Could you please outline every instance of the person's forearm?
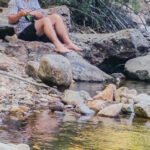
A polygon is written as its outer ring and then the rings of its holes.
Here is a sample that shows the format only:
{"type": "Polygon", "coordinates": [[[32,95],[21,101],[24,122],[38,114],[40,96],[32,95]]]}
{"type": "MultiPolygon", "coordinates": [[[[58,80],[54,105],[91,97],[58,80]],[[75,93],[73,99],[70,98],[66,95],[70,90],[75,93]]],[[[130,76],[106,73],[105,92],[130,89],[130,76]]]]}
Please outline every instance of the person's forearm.
{"type": "Polygon", "coordinates": [[[10,24],[14,24],[17,23],[22,16],[20,13],[19,13],[9,16],[9,22],[10,24]]]}

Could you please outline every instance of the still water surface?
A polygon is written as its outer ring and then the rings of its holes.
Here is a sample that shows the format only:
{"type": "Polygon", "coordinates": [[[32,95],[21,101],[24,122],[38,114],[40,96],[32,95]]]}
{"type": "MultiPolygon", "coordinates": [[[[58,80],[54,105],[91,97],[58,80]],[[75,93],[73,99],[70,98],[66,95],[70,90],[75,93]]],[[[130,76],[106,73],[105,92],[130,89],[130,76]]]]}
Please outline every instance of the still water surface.
{"type": "MultiPolygon", "coordinates": [[[[3,142],[22,143],[26,143],[30,145],[33,150],[150,150],[150,120],[140,119],[142,118],[136,118],[132,115],[113,119],[113,118],[96,117],[84,116],[78,116],[73,114],[69,112],[65,114],[58,113],[57,115],[51,114],[46,110],[39,113],[35,113],[27,122],[23,123],[8,120],[2,123],[0,127],[0,141],[3,142]]],[[[91,95],[92,93],[94,95],[96,91],[100,91],[102,88],[101,86],[96,84],[92,87],[84,83],[84,85],[77,85],[72,88],[77,89],[83,90],[92,91],[91,95]]],[[[149,92],[149,86],[145,84],[141,84],[130,82],[126,82],[127,87],[136,88],[140,92],[149,92]]]]}

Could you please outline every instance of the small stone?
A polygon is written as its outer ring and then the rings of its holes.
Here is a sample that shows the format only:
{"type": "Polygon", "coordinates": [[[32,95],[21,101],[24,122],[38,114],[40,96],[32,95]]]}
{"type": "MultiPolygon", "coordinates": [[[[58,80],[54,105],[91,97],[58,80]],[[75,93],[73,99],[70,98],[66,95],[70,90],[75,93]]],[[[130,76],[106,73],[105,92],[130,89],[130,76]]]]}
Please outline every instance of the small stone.
{"type": "Polygon", "coordinates": [[[135,115],[141,117],[146,118],[150,118],[150,103],[145,103],[141,102],[139,103],[135,105],[134,104],[135,115]]]}
{"type": "Polygon", "coordinates": [[[131,90],[130,90],[126,87],[122,87],[118,89],[117,89],[115,93],[115,101],[117,102],[130,103],[134,103],[134,99],[137,95],[137,91],[133,89],[131,90]]]}
{"type": "Polygon", "coordinates": [[[81,104],[77,106],[76,111],[82,114],[87,114],[85,115],[90,114],[95,114],[95,111],[94,111],[84,104],[81,104]]]}
{"type": "Polygon", "coordinates": [[[69,90],[65,90],[65,91],[62,97],[63,102],[68,104],[71,105],[77,106],[78,105],[84,103],[89,100],[91,100],[91,98],[89,94],[85,91],[77,91],[69,90]]]}
{"type": "Polygon", "coordinates": [[[130,113],[134,113],[134,108],[133,104],[123,104],[122,110],[121,111],[126,114],[130,113]]]}
{"type": "Polygon", "coordinates": [[[117,104],[113,104],[107,107],[106,107],[100,111],[99,111],[98,115],[100,116],[111,117],[117,117],[121,112],[121,111],[123,104],[121,103],[117,104]]]}
{"type": "Polygon", "coordinates": [[[101,110],[105,107],[109,105],[109,103],[103,100],[91,100],[93,101],[89,101],[86,105],[90,108],[97,112],[101,110]]]}
{"type": "Polygon", "coordinates": [[[115,90],[116,92],[116,85],[112,84],[110,84],[103,90],[105,91],[103,91],[97,95],[92,98],[95,100],[97,99],[109,101],[113,101],[115,90]]]}

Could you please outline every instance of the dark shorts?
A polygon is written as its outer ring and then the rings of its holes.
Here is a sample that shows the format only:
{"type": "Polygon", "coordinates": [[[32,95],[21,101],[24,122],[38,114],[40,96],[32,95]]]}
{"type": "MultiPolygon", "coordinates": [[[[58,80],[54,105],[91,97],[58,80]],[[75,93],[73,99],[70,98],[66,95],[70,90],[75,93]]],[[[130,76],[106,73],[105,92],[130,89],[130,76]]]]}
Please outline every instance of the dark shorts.
{"type": "Polygon", "coordinates": [[[36,30],[33,22],[31,25],[30,25],[21,32],[18,36],[18,38],[26,41],[38,41],[47,42],[51,42],[47,37],[46,35],[43,35],[39,37],[36,35],[36,30]]]}

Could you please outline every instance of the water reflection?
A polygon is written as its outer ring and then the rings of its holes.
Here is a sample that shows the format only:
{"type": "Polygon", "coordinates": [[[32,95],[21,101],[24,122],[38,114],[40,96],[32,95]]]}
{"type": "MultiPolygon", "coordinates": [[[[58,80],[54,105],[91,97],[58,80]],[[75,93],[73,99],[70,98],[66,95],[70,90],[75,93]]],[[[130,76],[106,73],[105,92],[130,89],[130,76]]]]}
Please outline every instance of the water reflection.
{"type": "Polygon", "coordinates": [[[150,144],[150,120],[136,118],[132,115],[124,117],[116,118],[107,118],[95,116],[85,116],[75,115],[69,112],[63,117],[59,118],[53,114],[49,114],[49,111],[45,111],[36,114],[29,119],[26,123],[22,125],[18,122],[11,124],[7,122],[7,126],[0,127],[0,141],[5,142],[9,142],[18,143],[22,142],[25,143],[30,144],[31,147],[40,147],[41,150],[149,150],[150,144]],[[14,126],[18,126],[15,129],[14,126]]]}

